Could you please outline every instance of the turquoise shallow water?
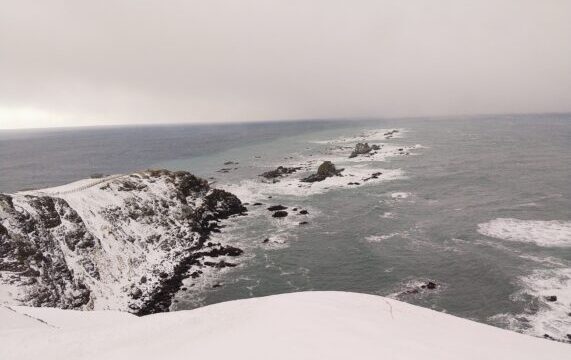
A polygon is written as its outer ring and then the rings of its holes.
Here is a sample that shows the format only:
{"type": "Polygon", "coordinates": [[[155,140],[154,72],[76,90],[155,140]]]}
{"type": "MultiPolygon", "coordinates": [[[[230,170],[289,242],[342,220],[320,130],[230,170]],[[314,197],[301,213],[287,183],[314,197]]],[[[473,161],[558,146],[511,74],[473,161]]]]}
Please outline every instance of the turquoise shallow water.
{"type": "Polygon", "coordinates": [[[15,161],[5,152],[0,152],[1,191],[11,191],[25,186],[42,186],[74,180],[93,172],[113,173],[152,167],[189,170],[235,193],[246,201],[256,198],[265,205],[257,208],[250,205],[250,215],[231,222],[222,236],[224,241],[235,242],[247,251],[239,266],[189,284],[178,295],[174,310],[186,309],[228,300],[302,290],[344,290],[392,296],[408,302],[503,327],[564,339],[571,329],[571,235],[565,226],[571,222],[571,115],[528,115],[436,119],[404,119],[351,122],[323,122],[193,128],[106,129],[101,133],[82,133],[80,151],[71,158],[53,156],[49,168],[29,173],[39,144],[27,149],[24,142],[48,142],[42,148],[58,147],[53,142],[64,138],[71,143],[80,141],[69,133],[56,135],[0,134],[0,150],[7,148],[6,138],[24,148],[29,159],[15,161]],[[318,191],[298,189],[294,180],[297,174],[276,184],[260,183],[259,173],[283,164],[306,164],[311,168],[324,159],[333,159],[349,173],[381,171],[385,174],[399,174],[385,181],[349,186],[345,178],[336,186],[318,191]],[[371,130],[401,128],[401,138],[381,139],[370,136],[363,138],[390,147],[411,149],[409,154],[349,163],[343,146],[354,146],[358,139],[353,137],[371,130]],[[292,211],[285,221],[271,218],[265,206],[276,204],[308,209],[310,214],[303,217],[292,211]],[[546,246],[544,236],[559,239],[557,246],[546,246]],[[544,295],[558,294],[558,302],[545,301],[544,295]],[[429,280],[438,286],[432,290],[420,288],[429,280]],[[544,230],[557,224],[555,233],[544,230]],[[529,234],[537,234],[533,241],[526,241],[529,234]]]}

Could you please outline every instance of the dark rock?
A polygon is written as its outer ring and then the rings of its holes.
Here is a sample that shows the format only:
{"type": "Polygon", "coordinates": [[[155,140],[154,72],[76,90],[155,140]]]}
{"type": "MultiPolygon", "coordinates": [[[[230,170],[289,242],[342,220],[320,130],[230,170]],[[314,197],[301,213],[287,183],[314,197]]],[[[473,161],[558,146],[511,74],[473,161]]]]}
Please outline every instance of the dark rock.
{"type": "Polygon", "coordinates": [[[372,179],[377,179],[381,174],[382,176],[382,172],[376,172],[372,174],[371,175],[371,176],[367,178],[364,178],[363,181],[365,182],[372,179]]]}
{"type": "Polygon", "coordinates": [[[234,257],[239,256],[243,254],[243,250],[236,247],[230,246],[224,246],[226,247],[222,247],[219,251],[219,254],[223,256],[229,256],[234,257]]]}
{"type": "Polygon", "coordinates": [[[142,276],[140,280],[140,283],[143,284],[147,282],[147,278],[146,276],[142,276]]]}
{"type": "Polygon", "coordinates": [[[305,225],[309,223],[307,221],[303,221],[298,224],[300,225],[305,225]]]}
{"type": "Polygon", "coordinates": [[[221,283],[217,283],[213,285],[212,288],[217,288],[222,287],[222,284],[221,283]]]}
{"type": "Polygon", "coordinates": [[[280,210],[275,212],[272,215],[272,217],[279,218],[286,217],[288,214],[288,212],[280,210]]]}
{"type": "Polygon", "coordinates": [[[0,237],[3,236],[9,235],[8,234],[8,232],[6,228],[0,223],[0,237]]]}
{"type": "Polygon", "coordinates": [[[252,205],[254,206],[259,206],[263,205],[263,203],[257,202],[252,205]]]}
{"type": "Polygon", "coordinates": [[[545,296],[545,300],[551,302],[556,302],[557,300],[557,296],[552,295],[550,296],[545,296]]]}
{"type": "Polygon", "coordinates": [[[263,240],[262,243],[267,243],[271,240],[268,238],[267,238],[263,240]]]}
{"type": "Polygon", "coordinates": [[[284,210],[288,208],[287,207],[282,205],[273,205],[275,206],[271,206],[267,208],[267,210],[272,211],[284,210]]]}
{"type": "Polygon", "coordinates": [[[302,169],[301,167],[289,167],[279,166],[274,170],[268,171],[258,175],[267,179],[274,179],[285,176],[289,174],[294,173],[302,169]]]}
{"type": "Polygon", "coordinates": [[[341,172],[345,169],[337,169],[333,163],[329,161],[324,161],[318,168],[317,173],[309,176],[300,180],[300,181],[305,182],[315,182],[322,181],[329,177],[336,176],[341,176],[341,172]]]}
{"type": "Polygon", "coordinates": [[[368,143],[357,143],[354,150],[353,151],[350,155],[349,158],[353,158],[359,156],[357,155],[361,155],[369,153],[372,149],[369,145],[368,143]]]}
{"type": "Polygon", "coordinates": [[[436,289],[437,285],[437,284],[431,281],[430,281],[426,284],[426,288],[431,290],[436,289]]]}
{"type": "Polygon", "coordinates": [[[303,215],[307,215],[308,213],[308,211],[306,210],[303,210],[299,211],[299,214],[303,215]]]}
{"type": "Polygon", "coordinates": [[[141,289],[137,288],[136,288],[130,292],[132,293],[130,294],[133,299],[139,299],[142,295],[143,294],[141,289]]]}
{"type": "Polygon", "coordinates": [[[204,262],[204,264],[205,266],[214,267],[219,269],[227,267],[235,267],[238,265],[233,263],[232,263],[222,260],[222,261],[215,263],[217,262],[204,262]]]}

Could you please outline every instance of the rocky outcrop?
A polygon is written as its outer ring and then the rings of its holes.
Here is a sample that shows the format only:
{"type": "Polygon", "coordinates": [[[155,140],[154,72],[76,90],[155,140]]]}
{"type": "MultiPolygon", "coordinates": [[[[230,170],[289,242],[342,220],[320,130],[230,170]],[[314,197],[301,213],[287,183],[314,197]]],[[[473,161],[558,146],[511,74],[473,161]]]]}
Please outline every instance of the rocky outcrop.
{"type": "Polygon", "coordinates": [[[374,150],[379,150],[380,146],[379,145],[375,145],[369,146],[369,144],[367,143],[357,143],[354,150],[352,152],[349,157],[349,158],[353,158],[358,156],[359,155],[363,155],[369,153],[374,150]]]}
{"type": "Polygon", "coordinates": [[[345,169],[337,169],[333,163],[329,161],[324,161],[318,168],[317,173],[309,176],[300,180],[303,182],[315,182],[322,181],[329,177],[336,176],[341,176],[341,172],[345,169]]]}
{"type": "Polygon", "coordinates": [[[287,208],[286,206],[280,205],[273,205],[275,206],[271,206],[266,209],[270,211],[286,210],[287,208]]]}
{"type": "Polygon", "coordinates": [[[296,172],[302,169],[301,167],[289,167],[279,166],[274,170],[268,171],[261,174],[259,176],[263,177],[269,180],[276,179],[296,172]]]}
{"type": "Polygon", "coordinates": [[[173,294],[179,289],[191,266],[231,266],[225,257],[239,256],[243,250],[209,241],[211,234],[220,231],[220,222],[230,216],[244,214],[246,209],[237,197],[223,190],[211,188],[207,181],[186,172],[173,172],[165,170],[149,170],[144,172],[116,178],[96,186],[52,196],[49,191],[10,195],[0,194],[0,286],[6,288],[12,297],[0,301],[23,305],[81,309],[119,309],[141,314],[168,310],[173,294]]]}

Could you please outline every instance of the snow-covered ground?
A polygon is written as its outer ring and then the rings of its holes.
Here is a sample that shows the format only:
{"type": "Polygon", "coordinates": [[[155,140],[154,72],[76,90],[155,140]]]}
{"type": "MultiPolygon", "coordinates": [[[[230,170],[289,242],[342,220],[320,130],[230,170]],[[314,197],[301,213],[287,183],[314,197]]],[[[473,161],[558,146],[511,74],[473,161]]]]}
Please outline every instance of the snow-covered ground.
{"type": "Polygon", "coordinates": [[[304,292],[228,302],[191,310],[138,317],[124,313],[107,311],[85,312],[43,308],[15,307],[0,307],[0,360],[18,359],[106,359],[299,359],[497,359],[571,359],[571,345],[519,334],[382,297],[362,294],[337,292],[304,292]]]}

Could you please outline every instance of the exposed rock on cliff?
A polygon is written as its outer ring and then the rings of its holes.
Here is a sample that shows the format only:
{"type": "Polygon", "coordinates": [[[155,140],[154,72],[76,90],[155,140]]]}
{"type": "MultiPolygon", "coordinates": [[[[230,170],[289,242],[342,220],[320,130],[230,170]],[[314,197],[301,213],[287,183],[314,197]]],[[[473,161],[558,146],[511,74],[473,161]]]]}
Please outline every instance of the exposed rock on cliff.
{"type": "Polygon", "coordinates": [[[172,296],[180,287],[191,265],[220,267],[220,263],[228,263],[222,258],[215,262],[206,260],[219,257],[237,256],[243,253],[240,249],[207,242],[211,233],[219,231],[219,221],[233,215],[243,214],[246,210],[237,197],[223,190],[210,188],[207,181],[186,172],[173,172],[165,170],[150,170],[121,177],[116,176],[91,186],[69,184],[64,191],[54,189],[9,195],[0,194],[0,286],[3,290],[0,295],[0,302],[25,305],[83,309],[111,309],[128,310],[135,313],[147,313],[168,310],[172,296]]]}

